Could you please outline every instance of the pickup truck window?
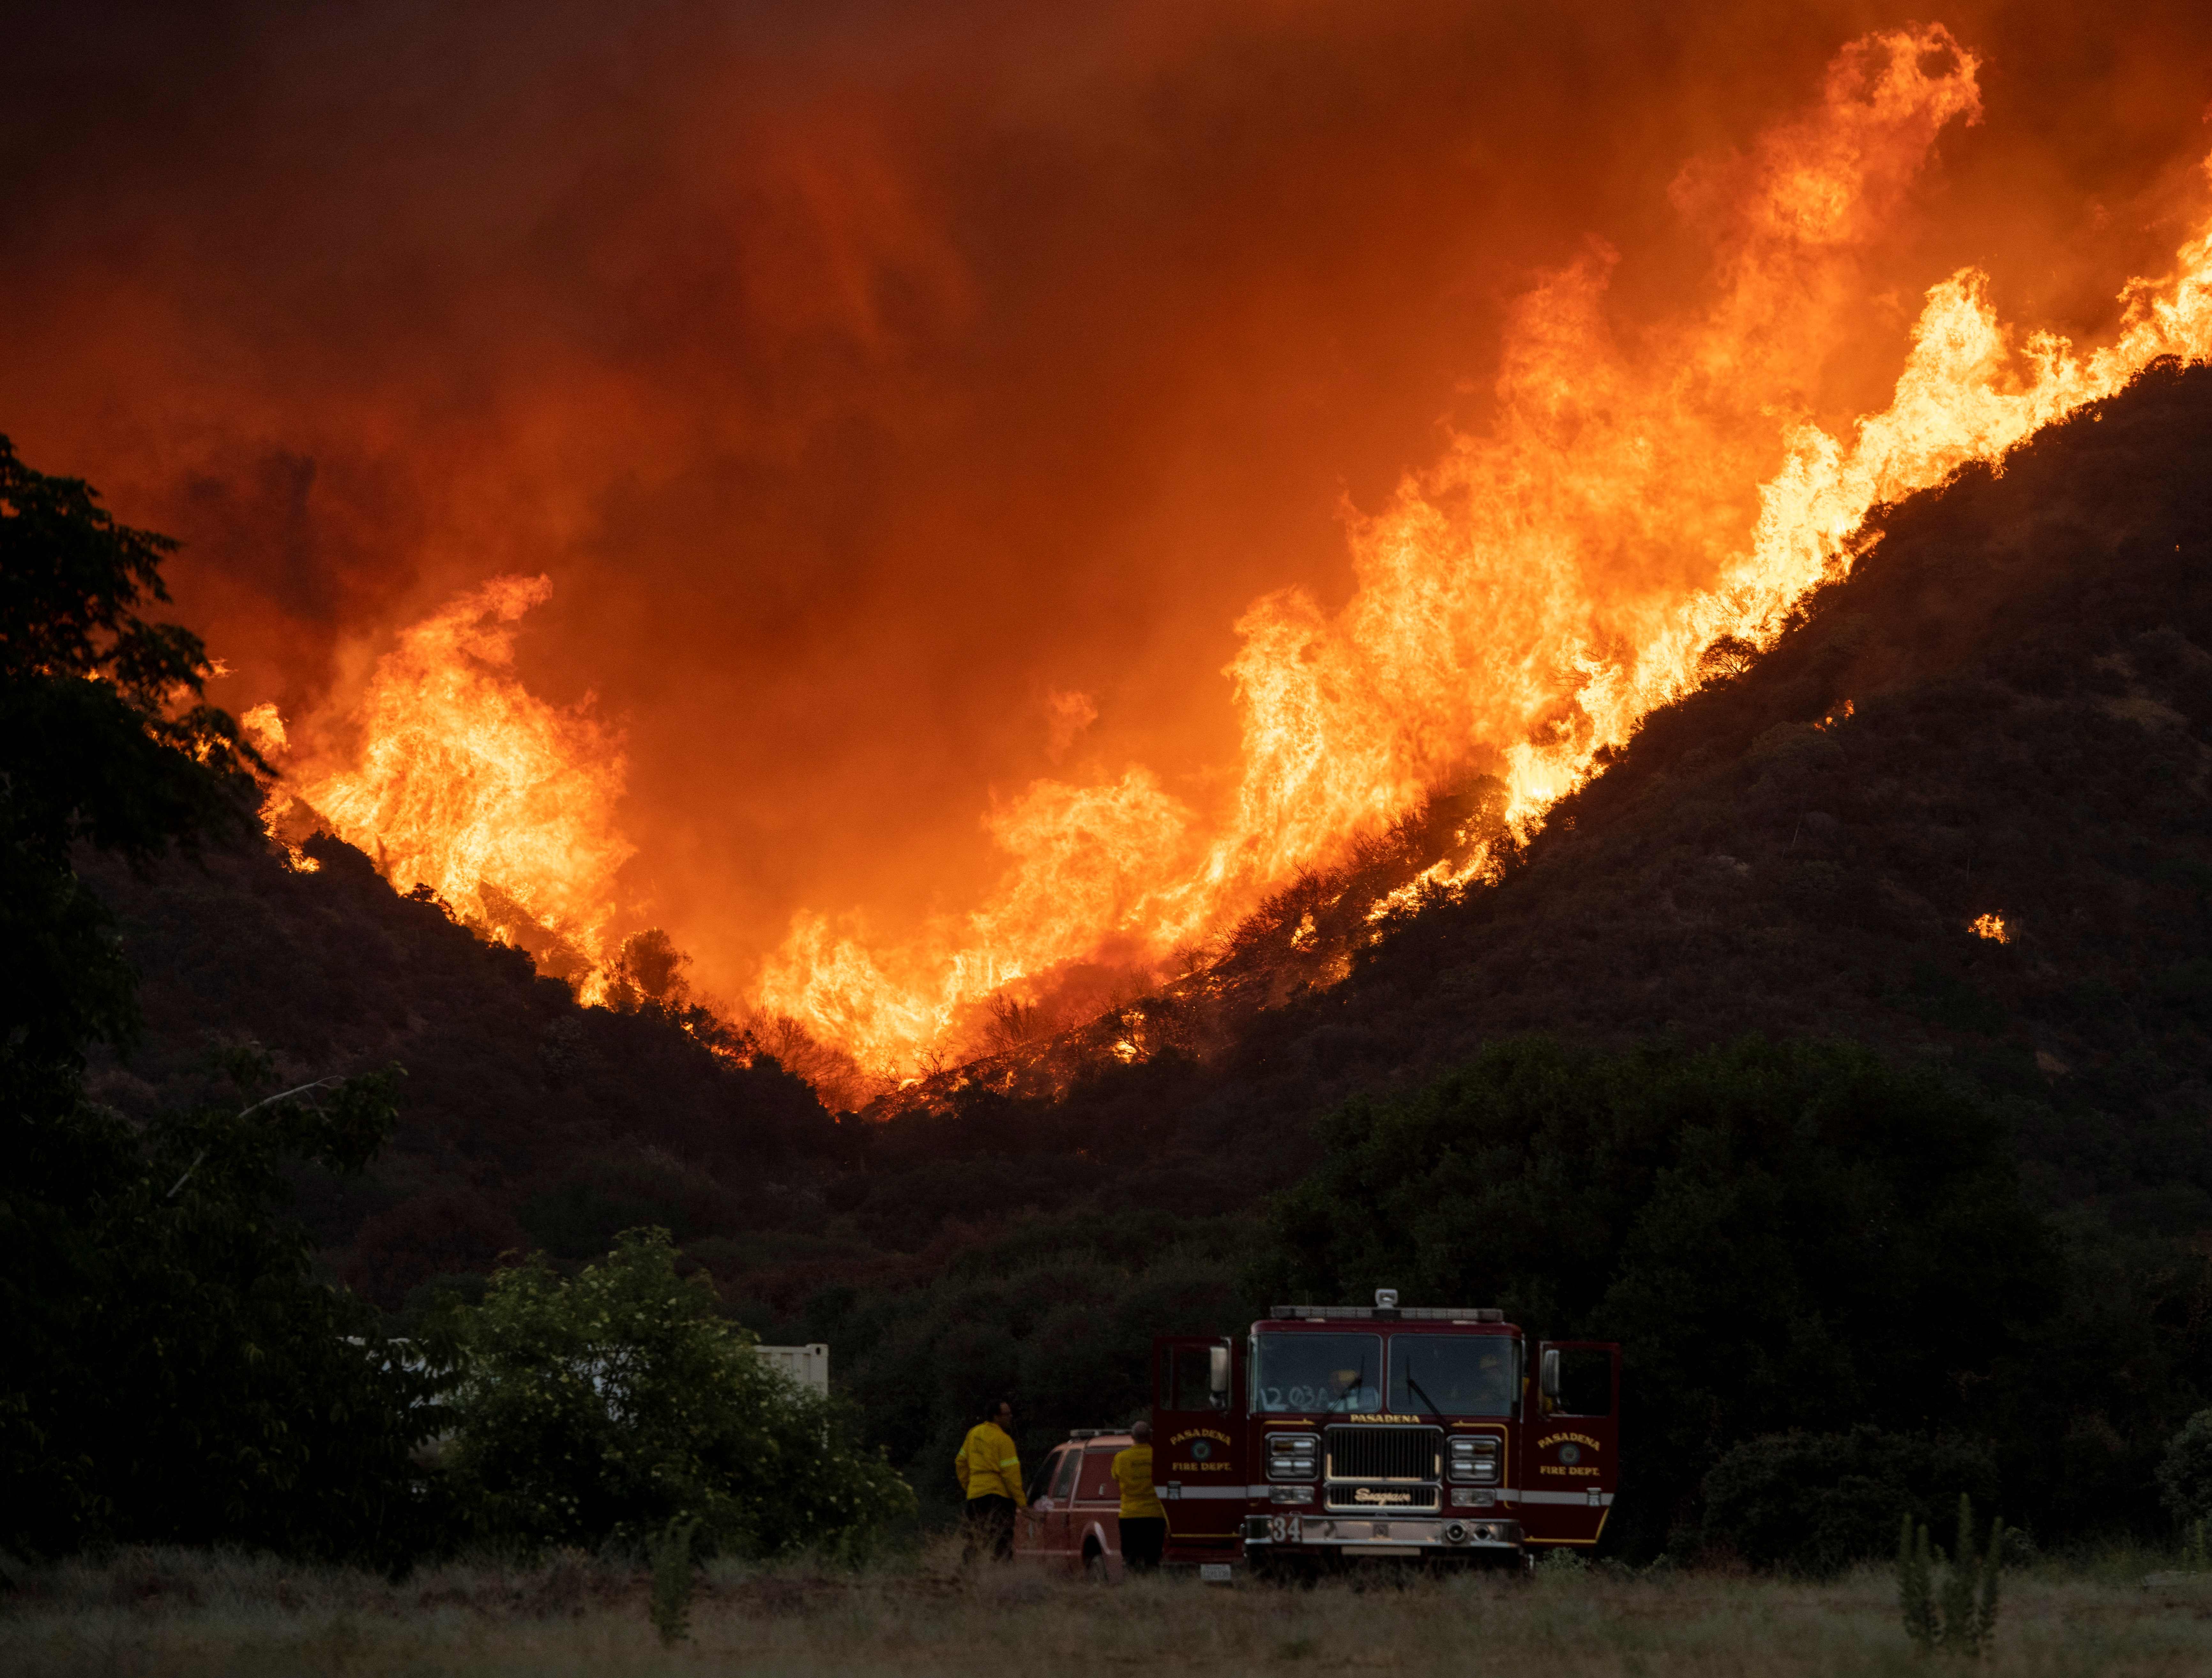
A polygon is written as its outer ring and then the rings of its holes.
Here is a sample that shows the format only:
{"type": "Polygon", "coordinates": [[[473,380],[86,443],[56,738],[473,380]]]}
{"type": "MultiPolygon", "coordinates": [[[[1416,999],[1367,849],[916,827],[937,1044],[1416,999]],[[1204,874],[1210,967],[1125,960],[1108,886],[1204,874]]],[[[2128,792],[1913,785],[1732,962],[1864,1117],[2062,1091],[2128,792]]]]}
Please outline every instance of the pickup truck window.
{"type": "Polygon", "coordinates": [[[1516,1361],[1513,1341],[1506,1336],[1400,1334],[1393,1335],[1390,1351],[1389,1409],[1394,1413],[1459,1417],[1504,1417],[1512,1413],[1516,1361]]]}
{"type": "Polygon", "coordinates": [[[1071,1449],[1064,1447],[1048,1456],[1042,1462],[1030,1487],[1028,1494],[1031,1502],[1052,1494],[1052,1487],[1060,1476],[1060,1472],[1075,1453],[1071,1449]]]}
{"type": "Polygon", "coordinates": [[[1072,1497],[1076,1479],[1083,1457],[1083,1451],[1074,1449],[1068,1449],[1063,1452],[1058,1472],[1052,1483],[1051,1496],[1063,1506],[1072,1497]]]}
{"type": "Polygon", "coordinates": [[[1260,1413],[1305,1413],[1373,1414],[1380,1411],[1383,1365],[1381,1337],[1371,1334],[1262,1334],[1255,1336],[1254,1409],[1260,1413]]]}

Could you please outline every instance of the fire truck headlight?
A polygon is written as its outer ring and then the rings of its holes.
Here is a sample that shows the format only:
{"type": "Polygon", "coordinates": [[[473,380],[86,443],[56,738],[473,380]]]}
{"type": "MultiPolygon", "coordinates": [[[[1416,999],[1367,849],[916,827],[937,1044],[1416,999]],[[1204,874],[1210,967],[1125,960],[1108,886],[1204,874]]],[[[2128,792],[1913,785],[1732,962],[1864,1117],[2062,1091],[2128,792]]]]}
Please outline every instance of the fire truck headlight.
{"type": "Polygon", "coordinates": [[[1500,1479],[1500,1439],[1492,1435],[1455,1437],[1449,1442],[1448,1470],[1449,1479],[1457,1484],[1497,1485],[1500,1479]]]}
{"type": "Polygon", "coordinates": [[[1320,1443],[1317,1435],[1309,1433],[1270,1435],[1267,1443],[1267,1471],[1269,1480],[1310,1481],[1318,1478],[1320,1443]]]}

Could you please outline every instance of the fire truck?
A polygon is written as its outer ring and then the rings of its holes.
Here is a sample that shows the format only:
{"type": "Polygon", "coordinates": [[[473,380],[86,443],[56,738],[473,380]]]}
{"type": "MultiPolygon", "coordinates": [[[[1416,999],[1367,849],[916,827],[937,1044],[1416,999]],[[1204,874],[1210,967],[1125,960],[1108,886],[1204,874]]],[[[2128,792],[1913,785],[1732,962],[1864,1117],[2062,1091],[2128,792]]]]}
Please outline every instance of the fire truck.
{"type": "Polygon", "coordinates": [[[1220,1580],[1241,1565],[1273,1571],[1315,1570],[1368,1558],[1526,1566],[1546,1547],[1593,1547],[1604,1529],[1618,1486],[1619,1347],[1588,1341],[1528,1341],[1497,1309],[1400,1307],[1395,1290],[1378,1290],[1373,1307],[1278,1305],[1243,1338],[1159,1337],[1153,1347],[1154,1480],[1169,1520],[1167,1560],[1220,1580]]]}

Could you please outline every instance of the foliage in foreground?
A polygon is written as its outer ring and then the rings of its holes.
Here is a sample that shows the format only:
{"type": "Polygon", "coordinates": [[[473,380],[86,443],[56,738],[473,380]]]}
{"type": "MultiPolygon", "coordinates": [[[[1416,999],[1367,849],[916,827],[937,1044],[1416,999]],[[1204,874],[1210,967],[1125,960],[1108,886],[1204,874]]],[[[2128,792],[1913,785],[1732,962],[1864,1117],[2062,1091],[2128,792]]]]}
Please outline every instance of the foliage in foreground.
{"type": "Polygon", "coordinates": [[[2212,1519],[2212,1408],[2197,1411],[2168,1444],[2156,1476],[2163,1505],[2177,1521],[2186,1526],[2212,1519]]]}
{"type": "Polygon", "coordinates": [[[1863,1426],[1843,1433],[1768,1435],[1744,1442],[1725,1454],[1705,1478],[1702,1536],[1711,1547],[1730,1551],[1757,1567],[1782,1568],[1815,1577],[1834,1577],[1858,1560],[1880,1554],[1892,1539],[1900,1508],[1923,1524],[1932,1522],[1964,1495],[1994,1503],[1999,1489],[1995,1455],[1986,1441],[1956,1435],[1936,1438],[1863,1426]]]}
{"type": "MultiPolygon", "coordinates": [[[[164,1117],[142,1132],[89,1108],[51,1128],[33,1127],[9,1164],[8,1324],[17,1370],[0,1439],[0,1501],[9,1547],[45,1553],[117,1542],[238,1543],[307,1556],[393,1560],[418,1544],[421,1502],[409,1456],[423,1430],[415,1406],[428,1385],[400,1366],[368,1306],[315,1278],[305,1232],[282,1215],[287,1158],[313,1158],[332,1170],[358,1170],[390,1126],[392,1077],[383,1073],[264,1097],[239,1110],[215,1104],[164,1117]]],[[[245,1090],[266,1089],[266,1066],[242,1056],[234,1067],[245,1090]]]]}
{"type": "Polygon", "coordinates": [[[813,1548],[857,1557],[915,1506],[911,1492],[879,1456],[854,1444],[846,1416],[769,1371],[754,1354],[752,1335],[719,1315],[712,1286],[703,1276],[681,1277],[665,1231],[629,1231],[605,1261],[564,1279],[541,1256],[496,1274],[481,1306],[458,1309],[452,1327],[462,1373],[447,1409],[453,1436],[447,1462],[453,1493],[481,1540],[524,1548],[613,1544],[637,1552],[691,1523],[700,1550],[765,1556],[813,1548]]]}
{"type": "Polygon", "coordinates": [[[158,567],[172,543],[113,523],[86,485],[27,469],[0,437],[0,1146],[9,1164],[0,1187],[0,1544],[35,1554],[121,1541],[235,1542],[325,1556],[392,1554],[408,1517],[409,1385],[378,1346],[372,1312],[312,1278],[306,1238],[279,1217],[291,1161],[356,1173],[387,1132],[393,1116],[390,1076],[331,1080],[271,1096],[269,1064],[249,1053],[228,1057],[233,1095],[134,1124],[83,1097],[86,1053],[96,1043],[127,1047],[138,1024],[135,976],[106,907],[77,874],[75,859],[88,848],[137,865],[252,828],[258,763],[228,717],[200,700],[211,666],[197,636],[138,613],[165,597],[158,567]]]}
{"type": "Polygon", "coordinates": [[[1906,1634],[1923,1654],[1936,1649],[1970,1658],[1987,1650],[1994,1636],[1999,1602],[2004,1523],[1993,1517],[1984,1554],[1977,1556],[1971,1499],[1961,1493],[1957,1511],[1957,1555],[1952,1559],[1930,1542],[1929,1526],[1906,1514],[1902,1519],[1896,1566],[1900,1614],[1906,1634]],[[1936,1568],[1948,1562],[1940,1590],[1936,1582],[1936,1568]]]}

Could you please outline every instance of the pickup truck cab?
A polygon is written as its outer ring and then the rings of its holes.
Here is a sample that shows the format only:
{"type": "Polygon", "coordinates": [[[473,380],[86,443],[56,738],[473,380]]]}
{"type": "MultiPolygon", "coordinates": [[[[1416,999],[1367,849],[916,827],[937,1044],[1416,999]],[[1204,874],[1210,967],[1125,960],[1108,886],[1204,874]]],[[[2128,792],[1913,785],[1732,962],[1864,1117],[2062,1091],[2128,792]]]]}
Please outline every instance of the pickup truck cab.
{"type": "Polygon", "coordinates": [[[1121,1493],[1110,1471],[1115,1455],[1135,1443],[1127,1432],[1079,1428],[1042,1460],[1030,1486],[1030,1506],[1018,1514],[1015,1534],[1016,1559],[1040,1564],[1051,1572],[1088,1576],[1102,1581],[1118,1581],[1122,1575],[1118,1513],[1121,1493]]]}

